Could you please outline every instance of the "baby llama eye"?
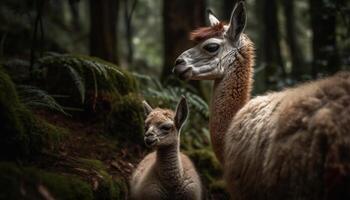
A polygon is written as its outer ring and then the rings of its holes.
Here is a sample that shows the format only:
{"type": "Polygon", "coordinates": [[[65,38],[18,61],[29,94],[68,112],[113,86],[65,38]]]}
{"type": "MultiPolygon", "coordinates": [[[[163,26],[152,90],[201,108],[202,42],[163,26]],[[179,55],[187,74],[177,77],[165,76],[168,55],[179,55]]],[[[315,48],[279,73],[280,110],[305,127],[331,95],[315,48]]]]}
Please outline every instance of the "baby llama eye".
{"type": "Polygon", "coordinates": [[[206,45],[202,48],[211,53],[215,52],[219,49],[220,45],[215,43],[210,43],[206,45]]]}

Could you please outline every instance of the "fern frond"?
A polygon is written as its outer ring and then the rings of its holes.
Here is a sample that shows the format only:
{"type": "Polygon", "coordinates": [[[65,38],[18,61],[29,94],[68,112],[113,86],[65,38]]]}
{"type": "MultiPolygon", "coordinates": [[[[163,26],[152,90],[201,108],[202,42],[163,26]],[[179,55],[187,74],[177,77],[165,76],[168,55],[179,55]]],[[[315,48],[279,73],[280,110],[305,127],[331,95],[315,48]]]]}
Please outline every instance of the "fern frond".
{"type": "Polygon", "coordinates": [[[62,106],[58,104],[54,98],[45,91],[38,88],[34,86],[24,85],[18,85],[17,88],[20,100],[25,105],[32,108],[48,108],[62,113],[66,115],[69,115],[64,110],[62,106]]]}
{"type": "Polygon", "coordinates": [[[65,66],[68,70],[71,77],[72,78],[75,85],[79,92],[81,99],[82,103],[84,103],[85,99],[85,84],[83,79],[79,73],[72,67],[68,65],[64,64],[64,68],[65,66]]]}
{"type": "Polygon", "coordinates": [[[161,104],[166,104],[167,106],[174,107],[178,101],[178,100],[181,95],[185,95],[189,103],[190,107],[199,113],[207,119],[209,115],[209,110],[208,105],[202,98],[188,90],[184,88],[177,87],[171,86],[164,87],[158,79],[154,78],[144,75],[134,73],[134,76],[142,81],[146,81],[146,84],[141,84],[142,88],[143,94],[146,98],[152,99],[156,99],[161,104]]]}
{"type": "Polygon", "coordinates": [[[98,89],[98,81],[101,78],[107,81],[115,74],[120,75],[117,77],[124,76],[124,75],[116,66],[112,64],[97,58],[79,55],[60,54],[54,53],[49,53],[40,59],[39,60],[39,64],[43,67],[58,67],[62,66],[67,69],[75,85],[79,92],[81,99],[82,103],[84,103],[86,94],[86,82],[89,82],[87,78],[92,78],[91,82],[94,90],[94,98],[97,99],[98,89]],[[88,77],[86,72],[90,72],[87,74],[92,74],[88,77]]]}

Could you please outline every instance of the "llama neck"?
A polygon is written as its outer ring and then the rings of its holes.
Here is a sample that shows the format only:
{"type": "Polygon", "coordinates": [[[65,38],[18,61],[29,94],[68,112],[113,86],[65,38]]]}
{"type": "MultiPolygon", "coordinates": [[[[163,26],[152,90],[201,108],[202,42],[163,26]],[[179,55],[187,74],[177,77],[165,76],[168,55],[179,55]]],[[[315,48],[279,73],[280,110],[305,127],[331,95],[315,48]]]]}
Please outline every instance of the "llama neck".
{"type": "Polygon", "coordinates": [[[157,154],[156,167],[157,173],[163,185],[171,187],[174,185],[178,185],[181,181],[182,179],[183,171],[181,163],[180,156],[179,144],[178,143],[166,147],[162,147],[157,150],[157,154]]]}
{"type": "Polygon", "coordinates": [[[250,98],[252,82],[254,59],[254,49],[252,45],[247,45],[241,48],[235,62],[227,69],[232,69],[221,79],[215,81],[213,91],[211,106],[210,124],[209,125],[211,136],[212,145],[217,158],[223,165],[224,157],[224,145],[225,135],[234,116],[247,102],[250,98]]]}

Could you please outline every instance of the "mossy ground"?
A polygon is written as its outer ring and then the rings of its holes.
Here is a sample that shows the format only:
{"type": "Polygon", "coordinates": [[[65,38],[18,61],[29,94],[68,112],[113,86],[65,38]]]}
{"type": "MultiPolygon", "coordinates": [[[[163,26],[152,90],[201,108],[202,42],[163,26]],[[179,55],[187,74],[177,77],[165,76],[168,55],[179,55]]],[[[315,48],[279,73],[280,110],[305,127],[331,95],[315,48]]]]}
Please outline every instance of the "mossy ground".
{"type": "Polygon", "coordinates": [[[72,200],[76,199],[87,200],[93,199],[92,187],[86,183],[76,176],[70,175],[62,175],[60,174],[47,172],[36,168],[19,166],[12,163],[0,162],[0,185],[3,191],[0,195],[0,199],[46,199],[58,197],[63,200],[72,200]]]}
{"type": "Polygon", "coordinates": [[[24,105],[20,103],[15,87],[9,76],[8,76],[1,67],[0,72],[0,119],[1,123],[0,126],[0,131],[2,139],[0,143],[1,148],[1,152],[0,154],[2,159],[16,159],[20,157],[23,158],[27,156],[34,156],[46,148],[54,149],[59,141],[60,140],[67,135],[67,131],[62,128],[59,128],[44,121],[33,115],[31,111],[24,107],[24,105]]]}
{"type": "MultiPolygon", "coordinates": [[[[58,199],[128,199],[128,180],[135,167],[148,151],[142,146],[143,118],[143,107],[137,89],[135,80],[125,71],[124,81],[118,82],[113,81],[114,87],[121,91],[116,93],[109,89],[101,89],[98,98],[94,100],[95,108],[86,111],[100,113],[99,117],[88,116],[79,118],[66,116],[45,110],[30,110],[23,106],[19,100],[15,87],[9,76],[0,68],[0,123],[0,134],[2,138],[0,142],[0,158],[8,162],[0,162],[0,189],[7,192],[0,192],[0,199],[47,199],[44,195],[58,199]]],[[[199,172],[205,187],[205,194],[207,199],[226,199],[227,195],[224,191],[223,181],[219,181],[221,174],[220,168],[210,148],[198,149],[189,148],[186,153],[190,156],[199,172]]],[[[101,81],[102,88],[109,88],[108,84],[101,81]]],[[[118,73],[111,79],[120,80],[118,73]]],[[[68,87],[62,84],[60,88],[68,87]]]]}
{"type": "MultiPolygon", "coordinates": [[[[125,199],[127,195],[127,179],[134,165],[124,160],[135,156],[127,155],[125,150],[118,146],[118,141],[104,133],[105,129],[100,129],[100,123],[89,123],[83,120],[79,120],[62,115],[43,110],[30,111],[19,101],[15,87],[9,76],[1,68],[0,73],[0,115],[1,123],[0,127],[2,140],[0,140],[1,146],[1,160],[7,160],[7,162],[0,162],[0,189],[0,199],[39,199],[52,197],[56,199],[125,199]]],[[[127,150],[134,155],[142,155],[136,147],[135,151],[127,150]]]]}

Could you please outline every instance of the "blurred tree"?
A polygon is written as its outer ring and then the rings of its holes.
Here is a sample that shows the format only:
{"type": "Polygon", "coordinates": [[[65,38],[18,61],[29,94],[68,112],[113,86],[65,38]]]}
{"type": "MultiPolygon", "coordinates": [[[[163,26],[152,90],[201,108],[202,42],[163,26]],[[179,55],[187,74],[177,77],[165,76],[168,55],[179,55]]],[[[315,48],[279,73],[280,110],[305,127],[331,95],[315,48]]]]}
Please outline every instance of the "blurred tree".
{"type": "Polygon", "coordinates": [[[232,10],[234,6],[239,0],[224,0],[222,5],[223,13],[223,20],[228,22],[230,19],[232,10]]]}
{"type": "MultiPolygon", "coordinates": [[[[163,20],[164,42],[164,64],[162,72],[161,80],[164,81],[168,79],[170,75],[176,59],[181,53],[192,46],[188,36],[190,32],[194,29],[205,25],[205,11],[206,7],[205,0],[179,0],[175,1],[163,0],[163,20]]],[[[200,81],[191,81],[191,85],[197,89],[201,96],[203,96],[203,92],[200,86],[200,81]]]]}
{"type": "Polygon", "coordinates": [[[72,15],[72,26],[74,29],[74,30],[79,32],[81,28],[80,21],[79,4],[79,0],[69,0],[69,5],[70,11],[72,15]]]}
{"type": "Polygon", "coordinates": [[[280,36],[278,16],[278,4],[277,0],[263,0],[262,11],[263,9],[263,20],[264,24],[263,37],[264,44],[263,42],[264,61],[266,65],[266,72],[267,72],[266,76],[267,80],[266,80],[268,84],[274,79],[277,73],[281,73],[284,78],[286,75],[283,62],[281,53],[280,40],[281,40],[280,36]]]}
{"type": "Polygon", "coordinates": [[[44,39],[44,31],[42,19],[45,5],[45,0],[37,0],[36,2],[35,0],[36,12],[36,17],[35,17],[33,33],[32,38],[32,43],[30,53],[30,66],[29,71],[32,72],[33,70],[34,63],[36,58],[36,51],[39,47],[40,53],[41,55],[43,50],[42,48],[44,39]],[[38,38],[38,28],[40,31],[40,42],[37,42],[38,38]]]}
{"type": "Polygon", "coordinates": [[[313,39],[312,43],[313,49],[313,55],[312,74],[314,77],[318,74],[332,74],[339,70],[340,68],[336,42],[336,21],[335,2],[320,0],[310,0],[311,26],[313,34],[313,39]]]}
{"type": "Polygon", "coordinates": [[[110,61],[114,63],[118,63],[117,44],[117,22],[118,22],[117,18],[118,14],[119,0],[104,0],[102,1],[90,0],[90,55],[98,57],[110,61]]]}
{"type": "Polygon", "coordinates": [[[132,18],[138,2],[138,0],[131,0],[133,1],[128,0],[124,0],[123,4],[124,6],[124,15],[126,36],[127,50],[127,61],[130,65],[133,62],[134,52],[132,41],[133,35],[132,23],[132,18]]]}
{"type": "Polygon", "coordinates": [[[300,80],[303,73],[305,73],[304,64],[304,59],[301,50],[301,48],[298,42],[298,39],[296,27],[295,5],[295,0],[286,0],[288,1],[283,1],[284,12],[286,21],[285,25],[286,29],[286,37],[290,52],[291,59],[292,65],[292,77],[297,80],[300,80]]]}

